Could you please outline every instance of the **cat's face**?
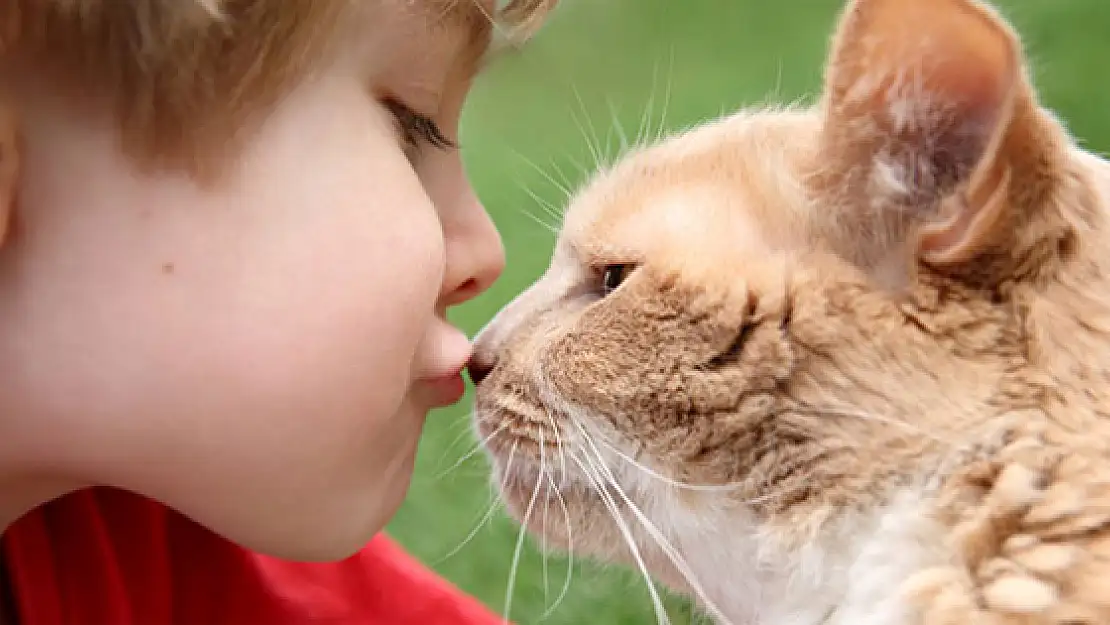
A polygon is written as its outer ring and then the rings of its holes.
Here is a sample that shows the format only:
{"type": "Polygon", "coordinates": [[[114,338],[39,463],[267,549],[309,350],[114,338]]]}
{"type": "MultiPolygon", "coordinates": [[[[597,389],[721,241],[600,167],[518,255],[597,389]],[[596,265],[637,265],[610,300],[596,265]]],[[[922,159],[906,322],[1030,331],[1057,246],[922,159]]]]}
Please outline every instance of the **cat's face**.
{"type": "Polygon", "coordinates": [[[744,111],[635,153],[597,177],[571,201],[549,270],[490,323],[476,342],[476,426],[495,464],[495,480],[511,513],[551,541],[614,560],[636,562],[629,538],[652,573],[689,591],[691,562],[735,558],[772,559],[816,542],[850,549],[854,520],[865,519],[904,492],[923,493],[957,456],[993,442],[1004,407],[1019,405],[1030,391],[1009,384],[1013,371],[1026,363],[1028,340],[1019,293],[1025,285],[1049,282],[1074,250],[1084,187],[1071,169],[1068,140],[1049,115],[1038,109],[1024,73],[1017,39],[997,15],[972,0],[859,0],[848,5],[832,48],[823,99],[814,109],[744,111]],[[745,557],[733,536],[759,537],[745,557]]]}

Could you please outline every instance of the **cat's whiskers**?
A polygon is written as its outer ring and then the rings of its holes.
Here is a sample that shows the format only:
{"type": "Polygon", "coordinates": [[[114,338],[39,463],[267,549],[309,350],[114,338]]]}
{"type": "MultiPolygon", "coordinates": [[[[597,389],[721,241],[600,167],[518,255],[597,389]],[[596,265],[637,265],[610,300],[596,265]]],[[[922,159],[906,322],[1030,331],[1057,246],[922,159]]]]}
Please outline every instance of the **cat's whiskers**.
{"type": "Polygon", "coordinates": [[[526,535],[526,527],[529,522],[543,482],[543,476],[546,471],[543,438],[541,431],[540,436],[540,468],[533,491],[521,522],[510,568],[503,611],[503,620],[508,622],[511,611],[513,595],[520,561],[523,551],[524,540],[526,535]]]}
{"type": "Polygon", "coordinates": [[[456,555],[471,542],[484,527],[489,523],[499,506],[500,501],[496,492],[490,493],[489,502],[484,512],[479,520],[462,541],[461,541],[447,553],[437,560],[431,563],[433,567],[443,563],[456,555]]]}
{"type": "MultiPolygon", "coordinates": [[[[545,502],[542,508],[541,534],[540,532],[541,546],[540,552],[541,558],[541,570],[544,601],[544,605],[547,604],[549,596],[549,574],[548,563],[547,530],[548,514],[550,506],[545,502]]],[[[545,482],[544,487],[547,491],[548,499],[550,496],[549,487],[545,482]]],[[[544,481],[545,473],[541,470],[540,475],[540,480],[544,481]]],[[[544,453],[542,446],[540,452],[542,457],[544,453]]],[[[544,465],[541,460],[541,469],[544,465]]]]}
{"type": "MultiPolygon", "coordinates": [[[[693,484],[682,482],[666,476],[650,468],[623,451],[614,443],[610,441],[601,433],[596,431],[584,432],[591,442],[602,446],[615,455],[646,475],[661,482],[677,489],[698,492],[732,492],[743,487],[743,483],[737,482],[718,484],[693,484]]],[[[585,427],[581,420],[574,416],[571,411],[572,407],[565,402],[560,402],[565,409],[564,413],[577,428],[584,431],[585,427]]],[[[743,505],[752,505],[762,503],[772,499],[779,494],[771,494],[736,502],[743,505]]]]}
{"type": "Polygon", "coordinates": [[[576,455],[571,453],[570,458],[578,466],[591,487],[597,494],[615,522],[631,553],[643,577],[652,601],[656,616],[658,625],[670,625],[670,620],[638,546],[627,523],[621,514],[616,504],[609,495],[596,472],[576,455]]]}
{"type": "MultiPolygon", "coordinates": [[[[635,539],[632,531],[606,487],[606,483],[611,483],[645,528],[658,534],[654,539],[663,548],[674,565],[683,571],[689,582],[705,603],[716,615],[721,613],[700,589],[700,585],[689,572],[689,568],[658,530],[629,499],[622,489],[616,484],[611,472],[601,463],[608,474],[608,479],[603,481],[597,463],[592,461],[591,452],[601,458],[590,434],[575,414],[576,408],[554,391],[538,363],[533,376],[541,397],[547,405],[557,407],[556,411],[574,426],[581,441],[575,447],[581,453],[581,457],[565,445],[560,438],[556,439],[559,447],[580,469],[593,491],[609,511],[631,551],[648,587],[660,624],[669,624],[670,621],[635,539]]],[[[549,410],[546,415],[557,438],[559,429],[549,410]]]]}
{"type": "MultiPolygon", "coordinates": [[[[546,620],[557,608],[567,595],[571,583],[574,560],[574,552],[573,531],[567,504],[550,471],[546,475],[549,485],[549,490],[556,498],[562,509],[566,526],[568,562],[563,588],[553,604],[545,611],[540,620],[546,620]]],[[[561,475],[566,476],[566,457],[567,453],[557,425],[549,412],[543,413],[550,424],[559,456],[561,475]]],[[[544,538],[543,547],[544,555],[546,559],[546,538],[544,538]]],[[[545,515],[547,507],[545,505],[545,515]]]]}
{"type": "Polygon", "coordinates": [[[661,474],[636,460],[613,444],[607,441],[603,437],[594,435],[594,441],[635,468],[652,478],[660,481],[670,486],[683,490],[707,492],[730,492],[742,487],[742,483],[710,484],[689,484],[678,481],[661,474]]]}
{"type": "MultiPolygon", "coordinates": [[[[488,442],[507,428],[509,424],[506,421],[496,428],[493,432],[477,441],[468,452],[461,456],[452,466],[436,475],[432,480],[439,481],[460,467],[468,460],[484,450],[488,442]]],[[[458,439],[452,445],[457,444],[458,439]]]]}
{"type": "MultiPolygon", "coordinates": [[[[550,489],[559,503],[563,512],[566,526],[567,538],[567,550],[568,556],[567,571],[562,589],[552,605],[541,615],[540,620],[545,620],[552,615],[568,594],[571,582],[574,563],[574,551],[573,530],[568,507],[562,494],[549,472],[547,478],[550,489]]],[[[565,452],[561,452],[561,456],[565,457],[565,452]]]]}
{"type": "Polygon", "coordinates": [[[728,624],[730,622],[723,612],[708,596],[700,582],[686,561],[661,531],[628,496],[618,482],[589,434],[582,425],[575,422],[583,439],[591,447],[596,460],[591,459],[587,450],[585,459],[592,464],[597,475],[603,476],[608,484],[621,498],[648,533],[688,583],[709,612],[721,623],[728,624]]]}
{"type": "Polygon", "coordinates": [[[462,420],[458,424],[460,431],[445,448],[444,452],[436,462],[436,466],[441,466],[457,445],[473,431],[473,421],[475,413],[472,411],[466,420],[462,420]]]}
{"type": "MultiPolygon", "coordinates": [[[[458,553],[477,536],[478,532],[489,523],[493,516],[494,512],[498,509],[500,501],[498,491],[491,491],[491,502],[485,513],[476,525],[460,543],[437,561],[433,562],[431,566],[437,566],[449,559],[458,553]]],[[[518,446],[515,442],[510,449],[501,483],[501,490],[503,491],[507,484],[512,466],[518,446]]]]}

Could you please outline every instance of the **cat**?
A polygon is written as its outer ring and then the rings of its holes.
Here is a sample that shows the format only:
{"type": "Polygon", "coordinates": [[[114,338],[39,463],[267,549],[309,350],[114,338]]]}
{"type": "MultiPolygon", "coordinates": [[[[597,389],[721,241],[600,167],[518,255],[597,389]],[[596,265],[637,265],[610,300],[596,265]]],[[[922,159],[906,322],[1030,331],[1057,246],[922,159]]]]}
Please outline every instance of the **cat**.
{"type": "Polygon", "coordinates": [[[469,370],[476,385],[474,426],[493,465],[493,480],[509,513],[548,545],[635,568],[692,599],[719,623],[766,625],[1110,624],[1110,163],[1080,148],[1056,116],[1038,101],[1019,36],[1000,11],[978,0],[852,0],[843,6],[831,40],[820,97],[813,106],[743,110],[632,152],[594,177],[570,200],[548,270],[479,332],[469,370]]]}

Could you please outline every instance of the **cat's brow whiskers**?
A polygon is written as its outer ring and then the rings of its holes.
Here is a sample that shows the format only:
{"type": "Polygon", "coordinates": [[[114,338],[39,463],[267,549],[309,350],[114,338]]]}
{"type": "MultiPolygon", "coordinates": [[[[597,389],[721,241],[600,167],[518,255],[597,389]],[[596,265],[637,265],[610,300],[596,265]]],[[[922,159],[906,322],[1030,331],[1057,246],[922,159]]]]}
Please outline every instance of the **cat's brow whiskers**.
{"type": "Polygon", "coordinates": [[[579,425],[581,434],[586,443],[591,446],[596,462],[588,457],[590,453],[586,452],[585,459],[592,464],[594,469],[597,474],[604,477],[606,481],[620,497],[652,538],[687,581],[706,607],[717,619],[721,623],[727,624],[731,622],[708,596],[685,560],[657,527],[627,495],[605,463],[598,449],[587,432],[579,425]]]}
{"type": "Polygon", "coordinates": [[[521,206],[521,212],[541,226],[547,231],[554,234],[558,234],[558,228],[548,223],[525,208],[521,206]]]}
{"type": "Polygon", "coordinates": [[[573,168],[572,170],[576,175],[579,180],[589,179],[589,178],[594,172],[594,170],[590,170],[586,165],[571,153],[567,152],[564,156],[573,168]]]}
{"type": "Polygon", "coordinates": [[[538,195],[525,185],[519,187],[535,202],[537,206],[543,210],[546,215],[556,222],[552,224],[545,224],[549,230],[552,230],[557,233],[559,225],[562,219],[562,214],[557,210],[555,206],[538,195]]]}
{"type": "Polygon", "coordinates": [[[571,90],[574,95],[582,114],[585,124],[581,120],[578,115],[572,112],[572,117],[587,143],[587,147],[594,159],[594,171],[601,171],[606,165],[606,158],[602,154],[600,150],[600,139],[598,136],[582,97],[576,85],[570,83],[571,90]]]}
{"type": "Polygon", "coordinates": [[[654,111],[654,105],[658,81],[658,74],[659,64],[657,59],[653,67],[651,87],[645,105],[635,140],[635,145],[639,148],[645,147],[651,131],[652,122],[651,118],[654,111]]]}
{"type": "Polygon", "coordinates": [[[602,158],[598,147],[595,146],[578,115],[572,112],[571,114],[574,122],[583,138],[590,156],[593,160],[593,166],[588,168],[584,167],[582,171],[595,172],[601,170],[602,158]]]}
{"type": "Polygon", "coordinates": [[[654,136],[654,142],[658,143],[662,141],[663,136],[667,129],[667,122],[666,120],[670,104],[673,86],[674,60],[674,44],[672,43],[670,48],[670,52],[668,74],[666,85],[664,92],[664,98],[658,126],[654,136]]]}
{"type": "Polygon", "coordinates": [[[529,521],[539,494],[540,488],[543,483],[543,476],[546,471],[543,452],[544,446],[541,431],[540,450],[541,465],[533,491],[521,522],[510,568],[505,598],[503,614],[503,621],[509,622],[516,579],[523,550],[524,541],[526,534],[526,527],[529,521]]]}
{"type": "Polygon", "coordinates": [[[629,139],[623,127],[611,98],[607,97],[606,100],[612,124],[620,141],[620,149],[619,156],[628,152],[630,146],[629,139]]]}
{"type": "Polygon", "coordinates": [[[647,586],[655,611],[658,625],[670,625],[670,620],[665,608],[652,579],[639,549],[625,520],[593,469],[575,455],[570,453],[571,460],[577,464],[594,491],[596,492],[613,519],[631,552],[647,586]]]}
{"type": "MultiPolygon", "coordinates": [[[[444,556],[431,565],[436,566],[449,559],[458,553],[477,536],[478,532],[489,523],[494,513],[498,508],[499,499],[496,491],[491,492],[491,502],[487,510],[477,524],[461,542],[444,556]]],[[[509,452],[501,485],[501,491],[506,487],[518,445],[515,441],[509,452]]]]}
{"type": "Polygon", "coordinates": [[[551,217],[557,222],[561,221],[562,217],[562,213],[556,210],[556,205],[552,202],[542,197],[531,189],[531,187],[521,182],[518,186],[539,206],[551,217]]]}
{"type": "Polygon", "coordinates": [[[556,169],[564,180],[561,182],[557,180],[548,172],[526,156],[518,151],[512,150],[513,154],[560,191],[564,196],[564,198],[569,198],[572,194],[570,188],[570,184],[560,170],[556,169]]]}
{"type": "MultiPolygon", "coordinates": [[[[565,214],[566,206],[574,194],[573,190],[577,185],[569,179],[563,170],[554,159],[550,159],[549,164],[552,171],[558,175],[558,182],[552,180],[564,194],[564,203],[559,207],[560,215],[565,214]]],[[[572,165],[577,162],[569,155],[564,156],[570,161],[572,165]]]]}

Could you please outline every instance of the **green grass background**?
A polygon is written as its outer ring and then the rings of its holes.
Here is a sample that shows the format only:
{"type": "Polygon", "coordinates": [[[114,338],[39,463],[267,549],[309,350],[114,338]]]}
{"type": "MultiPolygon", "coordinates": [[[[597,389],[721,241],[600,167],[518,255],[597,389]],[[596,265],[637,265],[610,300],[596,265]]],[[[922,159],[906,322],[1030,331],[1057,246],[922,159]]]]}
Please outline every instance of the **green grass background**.
{"type": "MultiPolygon", "coordinates": [[[[488,293],[454,313],[453,320],[472,333],[543,271],[555,236],[528,215],[552,222],[535,198],[561,207],[565,197],[559,186],[578,186],[595,161],[585,138],[591,131],[613,156],[619,144],[615,123],[634,136],[646,116],[654,128],[678,129],[737,108],[770,100],[812,99],[820,86],[822,64],[839,0],[564,0],[543,31],[522,53],[498,60],[479,79],[464,116],[462,143],[470,175],[505,238],[508,268],[500,282],[488,293]]],[[[492,503],[484,456],[476,454],[445,475],[475,444],[467,422],[469,399],[461,406],[431,415],[410,496],[388,530],[419,558],[500,613],[504,607],[511,563],[518,536],[517,527],[498,509],[461,549],[492,503]]],[[[1007,0],[1000,7],[1022,33],[1035,80],[1043,98],[1090,150],[1110,150],[1110,0],[1007,0]]],[[[625,625],[656,622],[643,580],[633,572],[575,562],[568,594],[546,618],[565,581],[568,560],[550,557],[546,571],[537,545],[528,539],[522,551],[513,596],[511,618],[518,623],[625,625]]],[[[673,624],[707,622],[673,597],[666,602],[673,624]]]]}

